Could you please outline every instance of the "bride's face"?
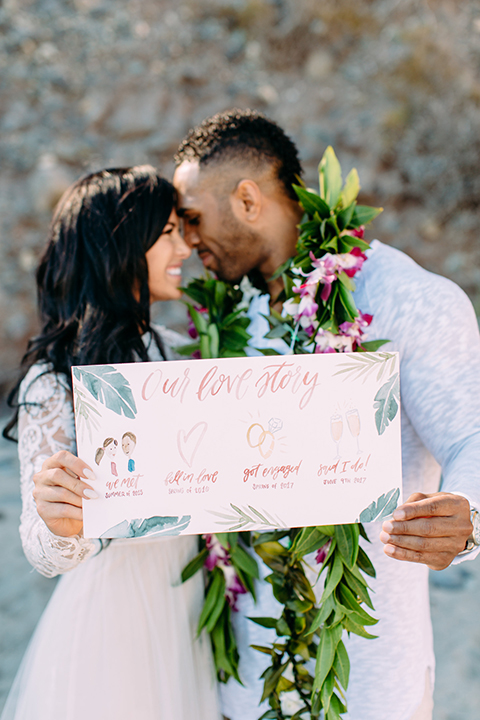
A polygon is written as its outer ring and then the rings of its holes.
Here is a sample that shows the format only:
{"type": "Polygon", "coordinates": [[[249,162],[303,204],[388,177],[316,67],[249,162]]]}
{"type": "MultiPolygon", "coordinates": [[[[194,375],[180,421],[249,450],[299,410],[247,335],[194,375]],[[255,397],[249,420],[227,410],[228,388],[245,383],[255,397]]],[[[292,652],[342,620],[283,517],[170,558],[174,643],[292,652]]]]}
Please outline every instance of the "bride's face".
{"type": "Polygon", "coordinates": [[[147,251],[146,256],[148,271],[148,282],[151,302],[166,300],[179,299],[181,295],[180,287],[182,262],[191,255],[191,250],[182,238],[179,229],[179,219],[174,209],[161,235],[151,248],[147,251]]]}

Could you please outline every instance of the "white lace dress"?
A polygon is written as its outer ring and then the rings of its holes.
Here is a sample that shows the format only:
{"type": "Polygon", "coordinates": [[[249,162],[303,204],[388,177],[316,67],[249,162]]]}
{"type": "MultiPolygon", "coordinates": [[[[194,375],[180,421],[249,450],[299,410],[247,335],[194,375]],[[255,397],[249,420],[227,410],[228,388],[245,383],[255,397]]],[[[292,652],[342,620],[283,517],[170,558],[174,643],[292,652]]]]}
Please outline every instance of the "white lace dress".
{"type": "MultiPolygon", "coordinates": [[[[45,459],[60,450],[75,451],[74,421],[70,390],[66,378],[49,373],[46,365],[37,365],[30,370],[22,384],[20,402],[38,403],[21,409],[19,423],[19,449],[23,508],[20,529],[24,551],[32,566],[47,577],[62,576],[36,629],[10,692],[1,720],[152,720],[219,720],[217,693],[208,637],[194,637],[203,595],[202,579],[200,573],[183,585],[179,583],[181,569],[196,554],[197,540],[195,536],[153,539],[115,540],[111,542],[87,540],[80,536],[64,538],[53,535],[38,514],[32,494],[34,473],[40,470],[45,459]]],[[[169,341],[168,332],[162,331],[163,339],[169,341]]]]}

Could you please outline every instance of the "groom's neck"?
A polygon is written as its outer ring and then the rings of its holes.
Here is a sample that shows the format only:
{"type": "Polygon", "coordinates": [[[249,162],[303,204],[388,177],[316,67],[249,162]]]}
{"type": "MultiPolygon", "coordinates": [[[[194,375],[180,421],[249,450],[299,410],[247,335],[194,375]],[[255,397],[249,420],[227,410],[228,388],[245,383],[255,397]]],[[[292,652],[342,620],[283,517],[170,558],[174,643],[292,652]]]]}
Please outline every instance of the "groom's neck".
{"type": "Polygon", "coordinates": [[[298,231],[297,226],[301,219],[301,211],[298,205],[287,198],[282,198],[281,201],[272,205],[271,221],[268,225],[266,242],[270,251],[267,258],[258,269],[261,273],[267,285],[271,300],[271,305],[275,307],[276,300],[283,288],[283,281],[281,277],[274,280],[269,280],[281,265],[294,255],[298,238],[298,231]]]}

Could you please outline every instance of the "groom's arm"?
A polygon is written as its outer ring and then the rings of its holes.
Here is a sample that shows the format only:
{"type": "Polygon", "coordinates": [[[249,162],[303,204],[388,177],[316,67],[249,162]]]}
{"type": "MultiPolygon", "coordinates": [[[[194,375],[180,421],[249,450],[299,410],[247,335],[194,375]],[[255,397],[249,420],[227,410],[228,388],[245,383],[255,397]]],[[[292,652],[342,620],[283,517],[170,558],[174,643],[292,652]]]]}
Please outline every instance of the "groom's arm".
{"type": "MultiPolygon", "coordinates": [[[[470,301],[460,288],[446,279],[415,269],[408,283],[404,277],[404,296],[391,331],[397,333],[400,343],[402,408],[420,439],[442,468],[442,492],[419,492],[412,495],[394,512],[392,520],[384,523],[381,537],[387,554],[398,560],[423,563],[437,570],[447,567],[465,548],[466,542],[471,533],[470,506],[480,509],[480,337],[477,319],[470,301]]],[[[435,489],[422,478],[422,466],[418,464],[418,491],[435,489]]],[[[479,552],[474,550],[463,557],[473,557],[479,552]]]]}

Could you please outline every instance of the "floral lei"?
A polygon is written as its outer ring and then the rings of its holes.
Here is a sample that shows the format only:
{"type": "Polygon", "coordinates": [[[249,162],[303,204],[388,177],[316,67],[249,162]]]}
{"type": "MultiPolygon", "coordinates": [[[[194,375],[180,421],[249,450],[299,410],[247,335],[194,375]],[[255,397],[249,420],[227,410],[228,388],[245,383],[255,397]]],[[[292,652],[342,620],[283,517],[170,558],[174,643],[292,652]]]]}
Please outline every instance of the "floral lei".
{"type": "MultiPolygon", "coordinates": [[[[342,637],[344,630],[368,638],[375,637],[364,629],[377,622],[362,606],[373,607],[363,573],[375,577],[375,570],[359,542],[360,535],[368,540],[361,524],[325,526],[256,532],[240,532],[251,519],[245,515],[234,532],[203,536],[200,540],[200,552],[185,568],[182,575],[184,581],[204,567],[207,577],[205,600],[199,619],[198,633],[205,628],[210,635],[218,678],[225,683],[231,676],[241,683],[238,671],[239,656],[230,613],[236,610],[238,595],[250,592],[255,599],[255,581],[260,577],[254,554],[258,555],[272,572],[265,580],[270,583],[275,597],[283,607],[280,618],[252,617],[251,621],[275,631],[277,639],[268,646],[251,646],[270,657],[270,664],[262,675],[264,686],[260,703],[267,699],[270,707],[259,719],[317,720],[323,710],[325,720],[339,720],[346,710],[345,692],[348,686],[350,663],[342,637]],[[318,601],[306,571],[310,567],[305,557],[313,552],[315,557],[317,580],[322,574],[324,582],[323,594],[318,601]],[[316,669],[311,675],[312,660],[316,669]]],[[[373,318],[356,309],[352,294],[355,289],[354,277],[367,259],[365,252],[369,246],[363,239],[363,227],[376,217],[382,209],[358,205],[356,200],[360,187],[356,169],[351,170],[343,185],[340,164],[330,146],[319,164],[319,194],[301,185],[293,186],[305,215],[299,227],[300,232],[295,255],[280,267],[272,279],[283,277],[284,289],[279,297],[283,310],[281,314],[272,309],[268,318],[270,330],[265,337],[284,339],[292,353],[318,353],[376,351],[386,340],[366,342],[367,330],[373,318]]],[[[191,343],[181,349],[182,354],[205,358],[245,356],[250,336],[247,329],[250,321],[246,314],[251,295],[258,293],[245,277],[238,287],[213,278],[193,280],[184,291],[197,305],[189,304],[191,343]]],[[[268,348],[263,354],[277,354],[268,348]]]]}

